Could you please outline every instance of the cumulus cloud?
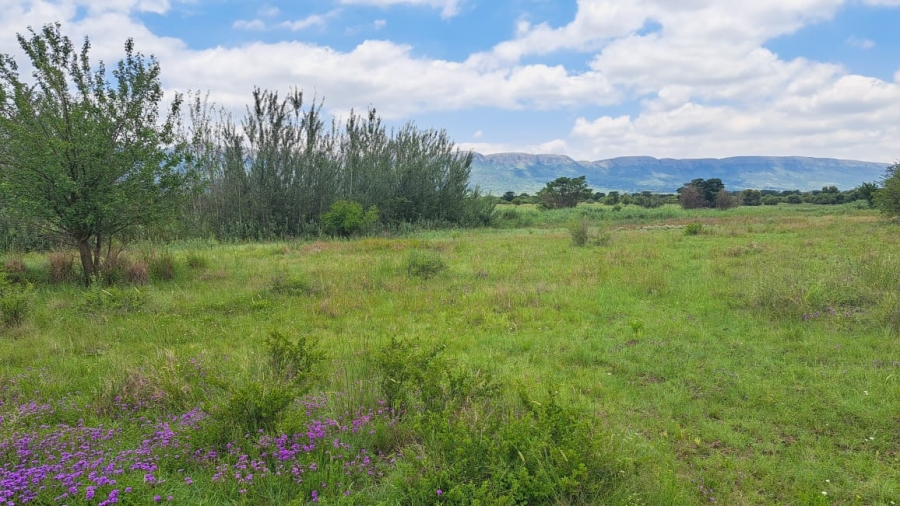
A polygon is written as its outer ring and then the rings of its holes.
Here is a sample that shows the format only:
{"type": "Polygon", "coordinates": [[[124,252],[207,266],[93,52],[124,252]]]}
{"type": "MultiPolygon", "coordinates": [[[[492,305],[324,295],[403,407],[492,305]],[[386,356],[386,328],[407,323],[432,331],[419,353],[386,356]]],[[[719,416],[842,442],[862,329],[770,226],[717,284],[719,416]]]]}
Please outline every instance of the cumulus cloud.
{"type": "Polygon", "coordinates": [[[293,31],[298,31],[315,26],[325,26],[328,15],[311,15],[298,20],[281,22],[279,26],[289,29],[293,31]]]}
{"type": "Polygon", "coordinates": [[[340,0],[340,4],[351,5],[368,5],[382,7],[386,7],[398,5],[424,6],[441,9],[441,17],[446,19],[451,18],[459,14],[461,5],[464,0],[340,0]]]}
{"type": "MultiPolygon", "coordinates": [[[[211,99],[241,114],[254,85],[282,91],[292,86],[323,95],[331,111],[363,110],[373,104],[385,118],[401,120],[424,112],[465,111],[473,117],[501,109],[516,111],[565,111],[571,119],[568,132],[546,132],[546,142],[521,143],[484,134],[463,145],[485,152],[528,151],[567,154],[580,160],[642,154],[657,156],[726,156],[738,154],[789,154],[894,161],[900,122],[900,70],[891,82],[852,74],[839,65],[800,58],[786,60],[765,47],[767,41],[833,17],[848,0],[757,0],[749,3],[712,0],[578,0],[575,18],[560,26],[530,22],[528,16],[510,22],[511,38],[459,61],[421,57],[414,47],[386,40],[365,40],[346,50],[291,40],[226,47],[190,48],[180,40],[158,36],[137,20],[136,13],[171,10],[174,0],[14,0],[0,11],[0,33],[22,32],[29,25],[38,27],[49,20],[60,20],[75,41],[88,34],[94,43],[94,57],[110,61],[121,55],[123,41],[133,36],[140,51],[155,54],[162,63],[164,84],[169,90],[209,89],[211,99]],[[589,67],[576,71],[556,63],[555,53],[581,53],[589,67]],[[615,115],[602,112],[605,106],[620,106],[615,115]]],[[[330,14],[314,15],[279,25],[277,8],[262,7],[256,20],[235,22],[237,29],[286,28],[301,30],[326,23],[330,14]]],[[[444,18],[459,15],[462,0],[339,0],[342,5],[423,6],[439,10],[444,18]]],[[[0,38],[0,51],[18,55],[13,37],[0,38]]],[[[865,0],[869,5],[900,7],[900,0],[865,0]]],[[[845,41],[862,49],[872,44],[862,36],[845,41]]],[[[481,130],[476,122],[460,135],[481,130]]],[[[375,30],[384,26],[387,19],[373,21],[375,30]]]]}

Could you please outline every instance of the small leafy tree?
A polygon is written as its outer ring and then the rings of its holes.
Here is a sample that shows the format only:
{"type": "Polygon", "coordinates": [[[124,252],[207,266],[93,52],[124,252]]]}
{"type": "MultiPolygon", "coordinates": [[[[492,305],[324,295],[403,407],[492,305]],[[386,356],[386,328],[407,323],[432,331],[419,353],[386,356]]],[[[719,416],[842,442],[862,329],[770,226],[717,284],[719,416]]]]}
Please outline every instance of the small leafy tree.
{"type": "Polygon", "coordinates": [[[875,203],[875,196],[879,190],[879,187],[877,183],[869,182],[865,182],[855,189],[856,195],[858,199],[866,201],[870,208],[874,207],[875,203]]]}
{"type": "Polygon", "coordinates": [[[377,222],[379,218],[377,208],[371,206],[365,213],[360,203],[344,200],[339,200],[333,203],[329,211],[322,216],[322,223],[326,233],[339,236],[346,237],[363,232],[369,228],[377,222]]]}
{"type": "Polygon", "coordinates": [[[900,216],[900,161],[886,168],[882,188],[875,192],[873,199],[876,208],[888,217],[896,217],[900,216]]]}
{"type": "Polygon", "coordinates": [[[758,206],[762,204],[762,195],[759,190],[749,189],[745,189],[741,194],[742,205],[747,206],[758,206]]]}
{"type": "Polygon", "coordinates": [[[719,194],[725,187],[723,182],[718,178],[704,179],[698,178],[684,185],[679,191],[679,202],[683,208],[688,209],[704,207],[716,207],[716,201],[719,194]]]}
{"type": "Polygon", "coordinates": [[[589,199],[593,196],[593,190],[589,188],[586,182],[586,176],[581,176],[576,178],[560,177],[553,181],[547,183],[545,187],[538,192],[537,196],[541,207],[548,209],[557,209],[577,206],[578,203],[589,199]]]}
{"type": "Polygon", "coordinates": [[[20,79],[17,62],[9,55],[0,55],[0,177],[4,199],[19,212],[37,219],[47,228],[74,242],[79,249],[85,282],[100,269],[102,246],[114,237],[121,238],[138,227],[156,223],[175,214],[192,187],[190,174],[180,169],[184,153],[176,141],[176,122],[182,98],[176,94],[166,121],[159,123],[159,104],[163,97],[159,65],[153,57],[147,58],[136,52],[131,38],[125,42],[125,57],[109,75],[102,62],[93,69],[89,58],[90,42],[86,38],[79,52],[68,37],[61,34],[59,24],[51,24],[37,32],[29,27],[30,37],[18,35],[19,43],[34,67],[32,84],[20,79]]]}

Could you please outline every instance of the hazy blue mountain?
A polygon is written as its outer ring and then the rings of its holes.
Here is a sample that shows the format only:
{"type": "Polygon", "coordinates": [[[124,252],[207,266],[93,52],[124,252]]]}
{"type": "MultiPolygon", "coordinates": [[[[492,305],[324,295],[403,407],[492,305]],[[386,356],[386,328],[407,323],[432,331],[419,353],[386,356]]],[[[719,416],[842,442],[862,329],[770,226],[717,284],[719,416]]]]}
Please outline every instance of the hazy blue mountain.
{"type": "Polygon", "coordinates": [[[563,155],[536,155],[521,153],[502,153],[489,155],[476,154],[472,163],[471,183],[496,195],[509,191],[534,193],[556,177],[576,177],[584,175],[595,192],[615,190],[633,192],[649,190],[655,192],[674,192],[685,183],[697,178],[720,178],[729,190],[755,189],[790,190],[814,190],[833,185],[842,190],[852,189],[864,182],[873,182],[881,179],[888,164],[827,158],[746,156],[717,159],[677,159],[634,156],[595,161],[577,161],[563,155]]]}

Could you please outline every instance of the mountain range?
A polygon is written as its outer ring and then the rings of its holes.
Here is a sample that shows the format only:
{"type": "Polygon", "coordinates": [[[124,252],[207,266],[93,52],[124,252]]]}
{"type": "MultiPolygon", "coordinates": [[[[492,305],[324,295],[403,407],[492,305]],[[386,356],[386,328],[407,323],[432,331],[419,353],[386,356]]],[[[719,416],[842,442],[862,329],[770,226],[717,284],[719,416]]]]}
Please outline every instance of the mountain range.
{"type": "Polygon", "coordinates": [[[875,182],[881,180],[889,164],[851,160],[789,156],[743,156],[724,158],[683,159],[657,158],[643,156],[623,157],[594,161],[577,161],[565,155],[514,153],[503,153],[484,155],[475,153],[471,169],[470,183],[497,196],[508,191],[534,193],[556,178],[585,176],[589,185],[596,191],[609,191],[673,193],[684,184],[694,179],[720,178],[729,190],[757,189],[762,190],[817,190],[827,186],[836,186],[841,190],[853,189],[864,182],[875,182]]]}

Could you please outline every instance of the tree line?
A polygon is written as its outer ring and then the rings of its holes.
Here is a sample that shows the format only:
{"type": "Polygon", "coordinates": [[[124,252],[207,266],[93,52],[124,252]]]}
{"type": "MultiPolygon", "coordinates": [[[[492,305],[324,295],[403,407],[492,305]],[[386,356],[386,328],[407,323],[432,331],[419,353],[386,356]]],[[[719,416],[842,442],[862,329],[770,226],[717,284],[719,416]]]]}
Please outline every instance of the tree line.
{"type": "Polygon", "coordinates": [[[494,205],[469,186],[472,153],[459,151],[444,130],[420,129],[410,122],[397,130],[388,130],[373,107],[363,116],[352,111],[345,122],[323,117],[322,102],[314,99],[307,105],[301,90],[293,89],[280,99],[279,93],[255,88],[246,115],[238,125],[228,113],[195,94],[189,105],[189,119],[185,129],[189,170],[198,175],[203,190],[193,197],[182,219],[182,232],[194,236],[214,236],[218,238],[255,239],[294,237],[319,233],[323,228],[323,217],[329,216],[325,230],[345,235],[357,229],[347,225],[359,213],[358,228],[379,224],[388,227],[408,222],[430,226],[478,226],[489,220],[494,205]]]}
{"type": "Polygon", "coordinates": [[[890,215],[900,215],[900,175],[897,174],[900,164],[895,164],[888,168],[882,183],[866,182],[852,189],[843,191],[834,186],[827,186],[819,190],[806,191],[794,190],[763,190],[749,189],[729,191],[719,178],[695,179],[685,184],[674,193],[659,193],[644,191],[631,193],[618,191],[596,192],[589,188],[585,176],[574,178],[562,177],[550,182],[534,195],[507,191],[500,198],[502,202],[516,205],[533,204],[545,209],[573,207],[582,202],[591,202],[614,206],[619,205],[635,205],[647,208],[654,208],[669,204],[677,204],[686,209],[707,208],[729,209],[738,206],[753,206],[787,204],[806,204],[835,205],[858,202],[867,207],[879,209],[890,215]]]}
{"type": "Polygon", "coordinates": [[[33,69],[31,80],[23,79],[13,56],[0,54],[0,244],[24,249],[45,247],[65,241],[78,247],[85,279],[95,273],[111,243],[150,233],[228,239],[284,238],[326,232],[345,235],[373,226],[394,227],[407,222],[426,226],[473,226],[489,222],[494,202],[468,186],[473,153],[459,150],[444,130],[420,129],[411,123],[388,131],[373,107],[363,116],[352,111],[346,121],[324,117],[322,100],[305,101],[301,90],[291,89],[283,98],[273,91],[255,88],[245,115],[239,122],[199,93],[174,95],[167,110],[163,112],[160,62],[137,51],[131,38],[125,42],[125,55],[111,71],[91,61],[89,38],[78,48],[56,22],[16,36],[33,69]]]}

